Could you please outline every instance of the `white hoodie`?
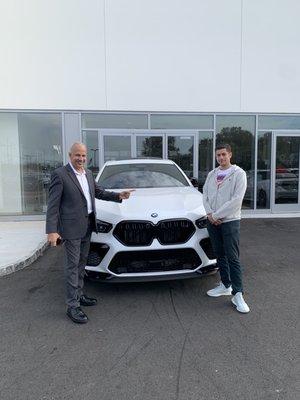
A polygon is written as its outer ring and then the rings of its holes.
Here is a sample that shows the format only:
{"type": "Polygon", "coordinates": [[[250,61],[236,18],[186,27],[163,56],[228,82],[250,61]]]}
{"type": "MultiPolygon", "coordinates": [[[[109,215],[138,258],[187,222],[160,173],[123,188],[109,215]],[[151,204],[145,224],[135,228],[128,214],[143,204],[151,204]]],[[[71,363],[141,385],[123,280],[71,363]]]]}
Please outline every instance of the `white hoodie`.
{"type": "Polygon", "coordinates": [[[233,165],[232,171],[226,176],[220,184],[217,183],[217,174],[221,167],[216,168],[209,173],[203,188],[203,200],[205,209],[207,214],[212,214],[213,219],[217,220],[219,219],[224,222],[228,222],[233,220],[237,220],[241,218],[241,208],[247,185],[247,180],[245,171],[236,165],[233,165]]]}

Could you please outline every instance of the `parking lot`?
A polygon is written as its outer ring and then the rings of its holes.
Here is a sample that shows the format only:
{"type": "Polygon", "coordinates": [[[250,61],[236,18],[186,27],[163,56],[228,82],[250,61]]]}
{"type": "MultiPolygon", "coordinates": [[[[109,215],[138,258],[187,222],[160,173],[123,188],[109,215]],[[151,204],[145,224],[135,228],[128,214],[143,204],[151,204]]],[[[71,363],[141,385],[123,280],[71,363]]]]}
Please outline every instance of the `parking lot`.
{"type": "Polygon", "coordinates": [[[0,279],[1,302],[0,307],[0,400],[128,400],[236,400],[296,400],[300,398],[299,339],[299,277],[300,219],[250,219],[242,221],[241,244],[241,259],[244,266],[245,297],[252,311],[247,315],[240,314],[231,306],[230,297],[210,298],[205,292],[217,283],[217,275],[189,280],[130,284],[86,283],[86,293],[99,299],[98,307],[85,308],[90,320],[86,325],[74,325],[65,314],[61,248],[50,248],[33,264],[23,270],[0,279]]]}

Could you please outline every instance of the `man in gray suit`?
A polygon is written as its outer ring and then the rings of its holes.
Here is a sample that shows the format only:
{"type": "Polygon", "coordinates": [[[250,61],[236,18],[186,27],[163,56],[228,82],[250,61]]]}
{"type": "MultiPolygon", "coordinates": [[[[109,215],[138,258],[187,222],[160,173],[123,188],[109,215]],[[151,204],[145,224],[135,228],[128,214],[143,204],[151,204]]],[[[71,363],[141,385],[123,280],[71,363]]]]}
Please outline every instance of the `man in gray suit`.
{"type": "Polygon", "coordinates": [[[92,231],[96,231],[97,227],[96,222],[96,217],[95,198],[105,200],[119,202],[130,197],[131,190],[119,193],[106,191],[100,188],[95,181],[91,171],[84,168],[87,155],[87,150],[85,145],[81,143],[74,143],[69,151],[70,163],[55,170],[52,175],[49,191],[49,196],[46,220],[46,232],[51,246],[55,246],[63,238],[65,245],[65,269],[67,316],[76,323],[85,323],[89,320],[86,315],[79,306],[91,306],[96,304],[97,300],[86,296],[83,292],[85,267],[88,255],[92,231]]]}

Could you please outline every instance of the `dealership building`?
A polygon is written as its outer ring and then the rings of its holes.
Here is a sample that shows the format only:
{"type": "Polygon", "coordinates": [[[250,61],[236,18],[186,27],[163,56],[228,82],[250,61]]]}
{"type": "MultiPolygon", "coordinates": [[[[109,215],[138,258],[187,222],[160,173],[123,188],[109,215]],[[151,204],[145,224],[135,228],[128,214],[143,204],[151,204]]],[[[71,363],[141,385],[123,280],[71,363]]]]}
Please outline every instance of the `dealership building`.
{"type": "Polygon", "coordinates": [[[174,160],[191,177],[197,178],[200,190],[207,174],[215,165],[214,150],[216,143],[230,143],[233,149],[233,161],[247,172],[248,186],[243,205],[244,214],[257,216],[300,214],[299,154],[300,148],[300,23],[300,2],[296,0],[70,0],[59,1],[19,0],[0,3],[0,140],[0,215],[41,215],[45,213],[51,172],[68,161],[68,151],[74,140],[86,143],[88,150],[88,166],[95,174],[107,160],[150,157],[174,160]]]}

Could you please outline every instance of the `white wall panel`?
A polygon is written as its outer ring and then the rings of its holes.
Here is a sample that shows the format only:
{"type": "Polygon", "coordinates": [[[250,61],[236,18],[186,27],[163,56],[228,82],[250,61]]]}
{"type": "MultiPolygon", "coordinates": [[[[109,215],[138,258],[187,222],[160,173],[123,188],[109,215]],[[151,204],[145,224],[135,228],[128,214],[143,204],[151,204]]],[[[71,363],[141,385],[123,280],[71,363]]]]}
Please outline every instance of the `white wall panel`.
{"type": "Polygon", "coordinates": [[[273,112],[300,112],[300,76],[299,72],[300,58],[300,0],[243,0],[243,21],[242,84],[242,111],[273,112]]]}
{"type": "Polygon", "coordinates": [[[241,22],[241,0],[209,0],[115,0],[106,2],[107,76],[108,109],[128,110],[239,111],[240,107],[240,44],[241,22]]]}
{"type": "Polygon", "coordinates": [[[300,112],[300,76],[299,72],[300,56],[300,0],[129,0],[25,0],[1,0],[0,5],[0,109],[14,109],[127,110],[253,112],[300,112]]]}
{"type": "Polygon", "coordinates": [[[105,88],[104,26],[104,11],[103,0],[25,0],[3,0],[0,4],[0,108],[34,108],[101,109],[106,107],[105,88]]]}

